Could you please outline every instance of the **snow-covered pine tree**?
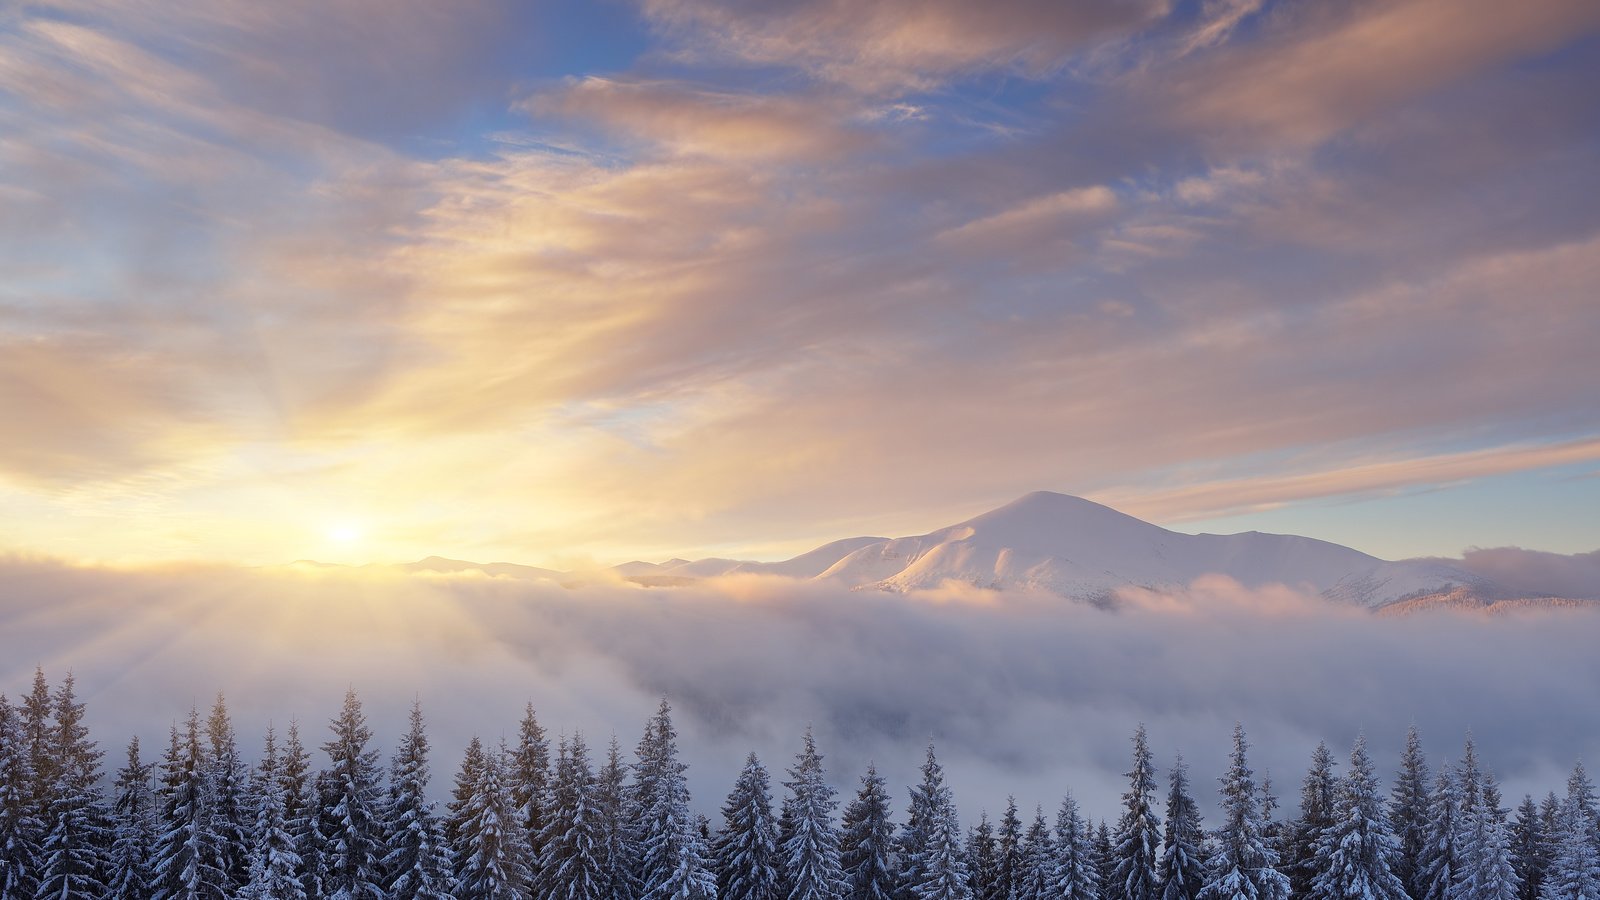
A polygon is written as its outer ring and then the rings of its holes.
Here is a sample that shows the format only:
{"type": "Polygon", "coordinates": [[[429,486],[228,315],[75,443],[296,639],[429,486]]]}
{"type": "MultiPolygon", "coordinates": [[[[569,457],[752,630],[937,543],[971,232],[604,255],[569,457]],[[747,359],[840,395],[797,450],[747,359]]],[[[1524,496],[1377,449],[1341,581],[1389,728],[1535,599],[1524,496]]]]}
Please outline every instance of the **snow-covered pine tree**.
{"type": "Polygon", "coordinates": [[[182,740],[176,728],[163,766],[162,779],[166,788],[160,820],[162,834],[155,852],[156,900],[224,900],[227,896],[227,877],[221,866],[220,843],[212,829],[214,821],[210,808],[212,794],[197,710],[191,709],[182,740]]]}
{"type": "Polygon", "coordinates": [[[541,853],[540,839],[544,829],[545,812],[550,801],[551,777],[549,743],[544,730],[539,723],[532,703],[528,701],[519,727],[517,743],[510,759],[508,769],[509,787],[519,822],[526,833],[530,849],[529,866],[536,880],[541,853]]]}
{"type": "Polygon", "coordinates": [[[322,747],[329,757],[329,795],[324,802],[324,867],[327,875],[324,890],[331,900],[383,900],[381,861],[384,855],[377,750],[367,748],[372,738],[359,700],[353,690],[347,690],[340,714],[330,722],[332,737],[322,747]]]}
{"type": "Polygon", "coordinates": [[[779,849],[788,888],[787,900],[837,900],[844,894],[845,880],[841,864],[839,835],[832,818],[836,806],[835,791],[827,782],[812,730],[808,727],[794,765],[789,771],[790,780],[784,783],[788,790],[793,832],[779,849]]]}
{"type": "Polygon", "coordinates": [[[1261,798],[1260,812],[1262,823],[1263,839],[1267,846],[1278,854],[1279,860],[1284,858],[1283,848],[1286,841],[1285,831],[1288,824],[1276,821],[1276,812],[1281,805],[1276,794],[1270,774],[1267,770],[1263,770],[1260,792],[1261,798]]]}
{"type": "Polygon", "coordinates": [[[1546,838],[1538,805],[1529,793],[1519,805],[1516,818],[1511,827],[1511,847],[1514,866],[1519,882],[1518,900],[1537,900],[1547,861],[1546,838]]]}
{"type": "Polygon", "coordinates": [[[1158,869],[1158,878],[1161,900],[1196,900],[1205,880],[1202,846],[1204,837],[1198,805],[1190,792],[1186,766],[1179,755],[1170,773],[1163,849],[1158,869]]]}
{"type": "Polygon", "coordinates": [[[1290,877],[1291,897],[1302,900],[1313,895],[1312,886],[1318,874],[1316,858],[1318,844],[1324,831],[1333,824],[1337,779],[1334,773],[1335,760],[1325,742],[1320,742],[1313,752],[1311,764],[1302,784],[1299,815],[1287,827],[1281,869],[1290,877]]]}
{"type": "Polygon", "coordinates": [[[319,801],[309,755],[300,737],[298,723],[291,719],[286,735],[281,767],[280,779],[284,793],[286,830],[293,840],[293,847],[299,859],[298,874],[306,897],[316,900],[323,897],[322,850],[319,801]]]}
{"type": "Polygon", "coordinates": [[[385,809],[386,854],[382,862],[388,900],[450,900],[453,883],[449,854],[441,825],[427,796],[427,788],[431,777],[428,759],[430,748],[420,702],[413,702],[409,715],[409,729],[400,741],[391,763],[390,787],[385,809]]]}
{"type": "Polygon", "coordinates": [[[619,742],[613,734],[608,746],[607,761],[597,774],[595,797],[600,826],[600,855],[604,896],[612,900],[633,900],[639,893],[634,874],[639,867],[637,846],[626,818],[627,802],[626,771],[619,742]]]}
{"type": "Polygon", "coordinates": [[[1570,808],[1568,815],[1577,817],[1587,830],[1591,842],[1600,850],[1600,806],[1597,802],[1595,788],[1582,763],[1578,762],[1568,780],[1565,805],[1570,808]]]}
{"type": "Polygon", "coordinates": [[[1478,808],[1482,798],[1483,772],[1478,760],[1474,741],[1469,730],[1465,739],[1463,757],[1456,771],[1459,797],[1458,818],[1459,827],[1464,828],[1478,808]]]}
{"type": "Polygon", "coordinates": [[[1389,804],[1389,818],[1397,846],[1394,870],[1404,886],[1409,897],[1421,898],[1425,893],[1424,860],[1427,842],[1429,815],[1429,771],[1418,728],[1414,725],[1410,727],[1389,804]]]}
{"type": "Polygon", "coordinates": [[[30,815],[41,824],[40,841],[49,826],[50,793],[55,783],[57,762],[53,752],[53,724],[54,700],[42,668],[36,668],[30,693],[23,698],[20,708],[23,734],[30,758],[32,782],[29,788],[30,815]]]}
{"type": "Polygon", "coordinates": [[[1521,884],[1514,865],[1509,824],[1506,819],[1507,811],[1500,807],[1500,793],[1492,775],[1486,771],[1481,774],[1479,801],[1471,811],[1462,813],[1461,865],[1456,873],[1454,900],[1516,900],[1521,884]]]}
{"type": "Polygon", "coordinates": [[[1156,900],[1159,893],[1156,870],[1160,849],[1161,831],[1154,807],[1156,784],[1152,755],[1149,749],[1145,727],[1141,723],[1133,736],[1133,766],[1126,775],[1129,779],[1129,789],[1123,796],[1124,809],[1116,831],[1116,863],[1111,884],[1105,886],[1106,900],[1156,900]]]}
{"type": "Polygon", "coordinates": [[[997,835],[997,877],[992,900],[1012,900],[1023,869],[1022,843],[1023,837],[1023,827],[1014,796],[1008,796],[1006,810],[1002,817],[997,835]]]}
{"type": "Polygon", "coordinates": [[[922,783],[908,788],[910,799],[906,817],[896,841],[896,897],[900,900],[910,900],[914,895],[915,889],[924,880],[924,873],[921,869],[924,860],[937,795],[944,791],[942,770],[937,761],[934,748],[930,742],[927,750],[922,783]]]}
{"type": "Polygon", "coordinates": [[[724,827],[714,846],[719,900],[777,900],[778,870],[777,827],[770,798],[770,776],[753,751],[749,756],[722,808],[724,827]]]}
{"type": "Polygon", "coordinates": [[[841,863],[847,882],[846,900],[892,900],[895,893],[895,872],[892,859],[894,833],[891,819],[890,800],[884,780],[877,772],[871,764],[860,780],[861,786],[843,814],[841,841],[841,863]]]}
{"type": "Polygon", "coordinates": [[[1051,884],[1053,877],[1056,852],[1041,805],[1037,806],[1035,817],[1024,837],[1022,847],[1023,863],[1015,888],[1015,900],[1050,900],[1051,884]]]}
{"type": "Polygon", "coordinates": [[[962,841],[957,812],[951,791],[944,783],[943,774],[930,744],[921,784],[912,790],[914,809],[919,809],[920,820],[917,828],[916,859],[905,867],[905,871],[915,873],[917,879],[908,883],[910,895],[914,900],[971,900],[965,863],[962,857],[962,841]]]}
{"type": "Polygon", "coordinates": [[[251,830],[253,837],[248,858],[248,867],[244,885],[237,894],[238,900],[304,900],[305,894],[300,878],[300,859],[295,847],[295,837],[290,833],[283,768],[273,728],[269,725],[265,735],[263,752],[254,783],[255,818],[251,830]]]}
{"type": "Polygon", "coordinates": [[[685,774],[687,766],[679,761],[670,705],[663,699],[656,715],[648,723],[636,769],[637,806],[639,810],[641,870],[640,880],[643,900],[714,900],[716,893],[715,879],[707,864],[707,849],[699,831],[697,819],[689,808],[690,799],[685,774]]]}
{"type": "Polygon", "coordinates": [[[34,814],[32,792],[34,787],[33,762],[22,715],[0,694],[0,900],[33,900],[37,885],[38,845],[42,824],[34,814]]]}
{"type": "Polygon", "coordinates": [[[1069,792],[1064,797],[1057,816],[1054,864],[1048,884],[1047,895],[1052,900],[1097,900],[1099,893],[1093,856],[1093,849],[1087,822],[1081,814],[1076,801],[1069,792]]]}
{"type": "Polygon", "coordinates": [[[1106,896],[1106,885],[1113,881],[1115,862],[1114,845],[1108,823],[1102,818],[1094,834],[1093,843],[1094,856],[1102,898],[1106,896]]]}
{"type": "Polygon", "coordinates": [[[1419,862],[1419,885],[1422,892],[1414,900],[1451,900],[1456,871],[1458,867],[1458,840],[1460,831],[1461,799],[1459,784],[1454,768],[1447,763],[1442,765],[1436,776],[1433,789],[1429,797],[1426,839],[1419,862]]]}
{"type": "Polygon", "coordinates": [[[1286,900],[1289,890],[1289,879],[1277,869],[1277,856],[1264,842],[1256,788],[1247,759],[1248,743],[1241,725],[1235,726],[1229,772],[1221,779],[1222,823],[1215,836],[1214,849],[1207,863],[1207,880],[1200,893],[1200,900],[1286,900]]]}
{"type": "Polygon", "coordinates": [[[224,694],[219,691],[206,724],[208,780],[212,788],[211,813],[213,817],[212,831],[217,837],[230,893],[237,891],[249,878],[249,859],[251,848],[250,826],[254,817],[246,800],[246,770],[238,751],[235,733],[226,705],[224,694]]]}
{"type": "Polygon", "coordinates": [[[38,900],[103,900],[106,894],[105,861],[110,845],[109,817],[99,785],[99,762],[103,755],[88,738],[87,728],[83,725],[84,705],[76,699],[74,678],[70,671],[54,696],[54,724],[51,737],[54,782],[49,790],[47,829],[41,848],[42,854],[37,892],[38,900]]]}
{"type": "Polygon", "coordinates": [[[461,900],[522,900],[526,895],[530,873],[526,861],[526,843],[517,814],[504,780],[505,753],[480,751],[475,760],[469,752],[468,763],[475,769],[473,780],[464,799],[454,849],[457,884],[453,894],[461,900]]]}
{"type": "Polygon", "coordinates": [[[1553,853],[1541,889],[1540,900],[1600,900],[1600,856],[1593,839],[1594,824],[1592,788],[1580,763],[1568,783],[1568,796],[1561,805],[1555,830],[1556,836],[1553,853]]]}
{"type": "Polygon", "coordinates": [[[997,849],[993,827],[985,811],[981,811],[978,824],[969,831],[966,846],[964,851],[969,871],[969,887],[975,900],[992,900],[997,873],[997,849]]]}
{"type": "Polygon", "coordinates": [[[461,829],[468,815],[467,808],[479,783],[486,758],[485,751],[479,738],[475,735],[470,740],[464,753],[463,760],[455,776],[451,798],[447,805],[447,814],[444,821],[444,828],[447,841],[451,847],[458,847],[461,840],[461,829]]]}
{"type": "Polygon", "coordinates": [[[127,747],[127,763],[118,772],[114,783],[113,820],[113,836],[109,858],[107,887],[109,900],[149,900],[154,891],[153,853],[157,838],[156,823],[156,798],[150,786],[154,767],[141,761],[139,739],[135,736],[127,747]]]}
{"type": "Polygon", "coordinates": [[[1321,900],[1407,900],[1404,886],[1392,870],[1398,847],[1390,830],[1372,763],[1366,751],[1364,736],[1358,736],[1351,752],[1349,769],[1337,783],[1330,823],[1320,831],[1312,866],[1315,876],[1312,886],[1312,896],[1321,900]]]}
{"type": "Polygon", "coordinates": [[[601,855],[603,841],[600,812],[596,804],[594,776],[587,747],[579,733],[562,746],[553,781],[549,786],[547,803],[539,843],[543,853],[537,873],[534,896],[554,900],[611,900],[606,891],[606,874],[601,855]]]}

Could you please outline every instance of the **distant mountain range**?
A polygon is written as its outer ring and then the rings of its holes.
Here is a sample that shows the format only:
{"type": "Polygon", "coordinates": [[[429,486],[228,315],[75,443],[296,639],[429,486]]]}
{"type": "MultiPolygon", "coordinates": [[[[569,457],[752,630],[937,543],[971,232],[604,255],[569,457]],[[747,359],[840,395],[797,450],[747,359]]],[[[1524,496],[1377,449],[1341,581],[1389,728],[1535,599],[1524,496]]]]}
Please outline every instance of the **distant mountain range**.
{"type": "MultiPolygon", "coordinates": [[[[783,562],[758,562],[716,558],[624,563],[609,570],[618,577],[648,586],[670,586],[735,574],[757,574],[832,581],[855,589],[903,592],[936,587],[950,580],[996,590],[1027,589],[1047,591],[1078,600],[1106,603],[1119,588],[1134,586],[1160,589],[1186,586],[1201,576],[1221,573],[1252,589],[1276,583],[1317,593],[1334,602],[1397,612],[1460,606],[1511,608],[1533,604],[1572,605],[1569,599],[1516,597],[1479,575],[1437,560],[1386,561],[1344,546],[1307,537],[1250,532],[1226,535],[1181,533],[1162,528],[1085,499],[1053,492],[1035,492],[987,513],[926,534],[900,538],[858,537],[835,541],[783,562]]],[[[489,575],[548,580],[575,587],[594,576],[506,563],[482,564],[432,557],[399,567],[410,572],[481,571],[489,575]]]]}

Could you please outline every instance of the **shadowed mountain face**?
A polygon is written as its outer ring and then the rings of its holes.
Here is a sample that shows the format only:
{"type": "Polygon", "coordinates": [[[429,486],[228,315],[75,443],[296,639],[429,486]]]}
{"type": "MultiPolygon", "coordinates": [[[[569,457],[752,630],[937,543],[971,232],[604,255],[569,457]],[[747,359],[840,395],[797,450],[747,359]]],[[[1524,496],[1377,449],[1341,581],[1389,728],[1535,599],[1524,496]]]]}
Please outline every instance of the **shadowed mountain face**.
{"type": "MultiPolygon", "coordinates": [[[[1312,538],[1254,532],[1226,535],[1181,533],[1162,528],[1082,498],[1051,492],[1034,492],[980,516],[921,535],[897,538],[859,537],[835,541],[783,562],[759,562],[717,558],[626,563],[611,570],[616,576],[650,586],[667,586],[740,573],[837,582],[854,589],[903,592],[935,588],[950,580],[983,588],[1040,590],[1079,600],[1102,603],[1121,587],[1179,588],[1205,575],[1224,575],[1249,588],[1278,584],[1321,595],[1336,602],[1373,608],[1447,594],[1457,603],[1502,600],[1511,595],[1488,579],[1442,560],[1385,561],[1350,548],[1312,538]]],[[[480,569],[488,574],[578,583],[588,580],[582,575],[501,563],[483,565],[434,558],[405,568],[437,571],[480,569]]]]}

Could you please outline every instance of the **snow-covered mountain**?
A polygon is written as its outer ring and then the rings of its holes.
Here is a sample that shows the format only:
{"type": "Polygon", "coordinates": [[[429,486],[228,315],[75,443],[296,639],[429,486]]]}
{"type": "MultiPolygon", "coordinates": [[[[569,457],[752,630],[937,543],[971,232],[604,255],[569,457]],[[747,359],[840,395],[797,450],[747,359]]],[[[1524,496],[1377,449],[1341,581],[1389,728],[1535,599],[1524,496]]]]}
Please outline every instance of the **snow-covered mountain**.
{"type": "MultiPolygon", "coordinates": [[[[835,580],[854,588],[905,591],[935,587],[950,580],[996,589],[1037,588],[1077,599],[1098,600],[1125,586],[1177,587],[1208,574],[1224,574],[1251,588],[1277,583],[1320,593],[1334,601],[1376,608],[1403,599],[1461,589],[1487,594],[1493,587],[1469,572],[1433,561],[1386,561],[1337,544],[1304,537],[1253,532],[1228,535],[1194,535],[1171,531],[1084,499],[1052,492],[1036,492],[982,515],[926,534],[892,539],[865,537],[837,541],[782,563],[757,563],[718,559],[668,562],[649,571],[651,577],[699,578],[746,572],[835,580]]],[[[638,571],[630,564],[618,571],[631,576],[638,571]]]]}

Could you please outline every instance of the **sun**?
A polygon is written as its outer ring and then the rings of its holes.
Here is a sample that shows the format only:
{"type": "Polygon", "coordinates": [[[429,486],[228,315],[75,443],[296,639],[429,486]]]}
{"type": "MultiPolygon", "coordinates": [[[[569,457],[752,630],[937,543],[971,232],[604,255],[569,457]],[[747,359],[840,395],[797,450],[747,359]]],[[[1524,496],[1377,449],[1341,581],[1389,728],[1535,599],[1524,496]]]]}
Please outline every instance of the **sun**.
{"type": "Polygon", "coordinates": [[[332,524],[325,531],[325,536],[331,542],[346,545],[353,544],[361,540],[364,535],[363,529],[357,524],[348,522],[332,524]]]}

